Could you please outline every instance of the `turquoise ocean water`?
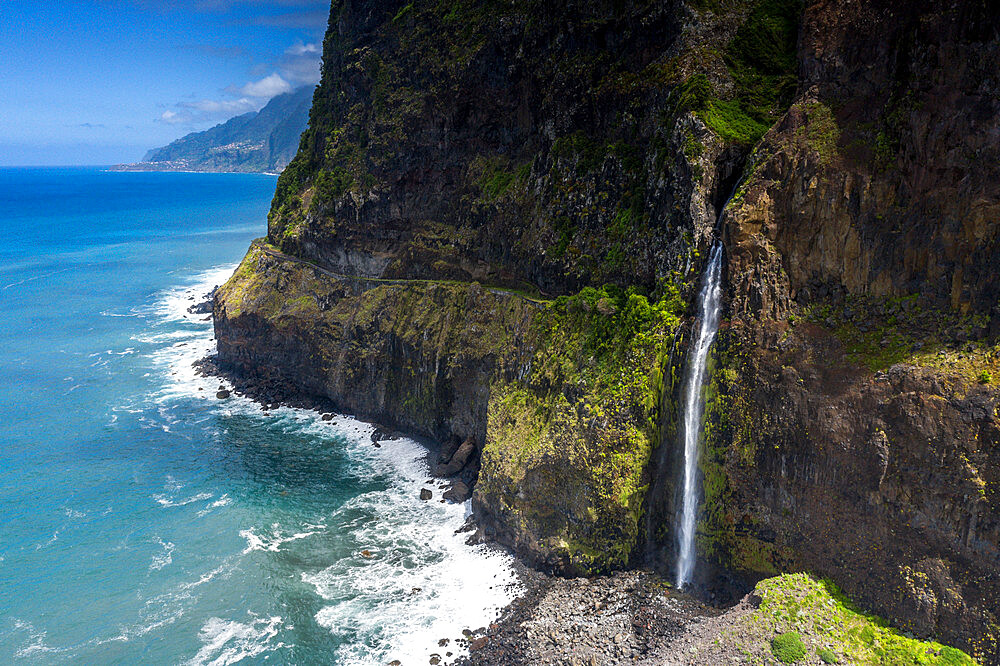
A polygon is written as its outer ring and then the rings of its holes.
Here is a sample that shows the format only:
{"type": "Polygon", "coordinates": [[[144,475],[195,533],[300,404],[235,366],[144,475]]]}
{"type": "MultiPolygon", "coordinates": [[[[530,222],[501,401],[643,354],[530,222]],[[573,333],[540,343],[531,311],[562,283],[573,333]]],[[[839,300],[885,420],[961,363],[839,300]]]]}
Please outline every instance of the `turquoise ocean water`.
{"type": "Polygon", "coordinates": [[[311,412],[284,408],[265,414],[246,399],[215,400],[219,381],[196,377],[190,363],[212,351],[211,323],[186,309],[229,276],[252,238],[263,235],[274,177],[238,174],[120,173],[82,169],[0,169],[0,408],[0,663],[49,664],[383,664],[392,659],[425,665],[431,653],[453,652],[463,629],[483,627],[510,598],[510,559],[455,536],[468,507],[418,499],[419,488],[430,487],[421,447],[407,439],[371,447],[369,425],[346,417],[324,424],[311,412]],[[438,648],[440,638],[452,639],[451,648],[438,648]]]}

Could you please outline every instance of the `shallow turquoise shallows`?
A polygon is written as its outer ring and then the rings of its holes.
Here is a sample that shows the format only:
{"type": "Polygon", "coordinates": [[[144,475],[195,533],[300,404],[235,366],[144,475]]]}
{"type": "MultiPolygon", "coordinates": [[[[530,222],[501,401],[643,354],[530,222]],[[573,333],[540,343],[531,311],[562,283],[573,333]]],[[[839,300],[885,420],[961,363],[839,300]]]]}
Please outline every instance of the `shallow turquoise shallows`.
{"type": "Polygon", "coordinates": [[[266,414],[243,398],[215,399],[219,381],[195,376],[191,363],[213,350],[211,323],[187,308],[228,278],[252,238],[263,235],[275,178],[241,174],[117,173],[89,169],[0,169],[0,223],[5,241],[0,248],[0,664],[230,664],[235,663],[342,664],[427,663],[430,654],[453,651],[463,629],[484,626],[515,593],[509,557],[464,543],[455,533],[468,507],[437,502],[441,491],[429,481],[421,447],[407,439],[370,446],[371,426],[344,416],[324,423],[312,412],[282,408],[266,414]],[[422,487],[434,489],[434,501],[419,501],[422,487]]]}

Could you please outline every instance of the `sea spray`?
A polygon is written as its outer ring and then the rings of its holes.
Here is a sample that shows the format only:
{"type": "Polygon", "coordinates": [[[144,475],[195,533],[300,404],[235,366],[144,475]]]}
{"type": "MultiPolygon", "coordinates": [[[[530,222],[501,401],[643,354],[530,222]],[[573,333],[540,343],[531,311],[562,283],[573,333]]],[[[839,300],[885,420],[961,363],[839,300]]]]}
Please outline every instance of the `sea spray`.
{"type": "MultiPolygon", "coordinates": [[[[358,666],[416,657],[427,659],[439,649],[440,638],[461,639],[461,630],[487,626],[522,590],[508,554],[484,545],[468,546],[465,535],[457,532],[471,508],[470,503],[456,504],[421,501],[420,488],[441,486],[442,481],[429,482],[425,447],[405,437],[381,448],[371,446],[373,425],[339,413],[334,422],[321,421],[315,411],[289,407],[267,410],[250,399],[237,394],[222,402],[215,398],[214,386],[232,386],[221,378],[200,376],[192,363],[215,350],[209,322],[189,308],[230,276],[236,265],[218,267],[195,277],[190,283],[165,291],[152,310],[159,323],[177,336],[154,335],[142,338],[160,347],[152,356],[164,386],[147,398],[156,404],[189,398],[209,403],[211,410],[227,418],[250,418],[255,429],[279,431],[309,447],[309,441],[337,441],[352,473],[387,481],[385,487],[357,494],[311,521],[253,525],[238,532],[246,544],[236,561],[254,557],[282,557],[291,552],[315,565],[298,572],[299,581],[314,593],[309,597],[319,604],[312,620],[332,637],[334,662],[348,666],[358,666]],[[323,558],[326,551],[339,553],[336,557],[323,558]]],[[[234,655],[249,657],[314,649],[291,640],[290,618],[262,615],[248,621],[212,616],[199,633],[202,646],[190,664],[217,663],[234,655]]],[[[199,501],[207,507],[230,505],[213,496],[188,496],[181,487],[153,498],[163,507],[182,506],[199,501]]],[[[450,649],[457,657],[467,651],[457,642],[450,649]]]]}
{"type": "Polygon", "coordinates": [[[681,517],[678,533],[677,587],[682,588],[691,583],[696,558],[695,547],[696,512],[699,499],[699,491],[697,482],[698,462],[698,444],[701,431],[704,408],[703,392],[707,371],[708,353],[718,330],[721,310],[721,271],[723,250],[720,242],[716,242],[711,251],[698,296],[699,308],[699,317],[696,336],[689,354],[685,378],[682,390],[680,433],[684,456],[681,517]]]}

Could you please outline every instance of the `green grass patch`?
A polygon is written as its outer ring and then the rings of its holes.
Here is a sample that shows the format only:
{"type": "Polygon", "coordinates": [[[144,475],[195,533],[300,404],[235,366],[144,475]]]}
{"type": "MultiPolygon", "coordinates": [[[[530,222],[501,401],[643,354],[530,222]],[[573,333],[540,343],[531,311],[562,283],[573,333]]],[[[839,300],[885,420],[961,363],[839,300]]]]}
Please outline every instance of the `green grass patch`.
{"type": "MultiPolygon", "coordinates": [[[[771,642],[770,649],[782,663],[794,663],[813,651],[825,663],[841,663],[878,666],[920,665],[935,666],[975,666],[976,662],[963,651],[934,642],[910,638],[891,627],[884,620],[859,609],[830,581],[816,579],[804,573],[780,575],[759,583],[756,590],[763,601],[746,622],[763,637],[779,632],[771,642]]],[[[748,646],[752,650],[761,650],[760,646],[748,646]]]]}
{"type": "Polygon", "coordinates": [[[484,471],[479,488],[493,497],[507,497],[512,510],[543,532],[558,554],[570,561],[575,572],[592,573],[626,565],[639,539],[648,460],[658,442],[659,406],[664,383],[662,366],[685,305],[676,286],[665,282],[651,298],[637,288],[622,289],[613,285],[584,289],[575,295],[559,297],[534,319],[531,347],[538,350],[526,365],[528,374],[516,381],[501,382],[491,387],[486,446],[483,451],[484,471]],[[523,502],[520,489],[527,483],[545,498],[523,502]]]}
{"type": "MultiPolygon", "coordinates": [[[[694,111],[709,128],[727,141],[749,146],[755,144],[786,110],[792,101],[797,83],[797,39],[802,10],[802,0],[759,0],[723,52],[723,58],[735,86],[735,94],[724,99],[717,95],[711,83],[703,73],[694,74],[677,87],[673,101],[676,109],[694,111]]],[[[718,2],[706,2],[702,8],[711,11],[719,10],[718,2]]]]}
{"type": "Polygon", "coordinates": [[[836,655],[831,649],[824,647],[817,649],[817,655],[824,664],[838,664],[839,660],[836,655]]]}

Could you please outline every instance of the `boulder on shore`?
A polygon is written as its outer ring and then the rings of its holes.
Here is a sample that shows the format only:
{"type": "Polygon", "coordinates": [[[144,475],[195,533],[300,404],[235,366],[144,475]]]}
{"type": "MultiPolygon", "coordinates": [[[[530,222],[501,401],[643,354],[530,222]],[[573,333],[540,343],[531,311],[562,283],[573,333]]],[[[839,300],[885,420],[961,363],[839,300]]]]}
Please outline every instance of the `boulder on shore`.
{"type": "Polygon", "coordinates": [[[442,496],[444,499],[458,503],[463,503],[471,497],[471,489],[467,484],[461,481],[456,481],[448,490],[444,492],[442,496]]]}
{"type": "Polygon", "coordinates": [[[474,437],[469,437],[461,445],[451,458],[448,464],[438,465],[436,472],[437,476],[452,476],[460,472],[465,466],[476,450],[476,445],[474,437]]]}

